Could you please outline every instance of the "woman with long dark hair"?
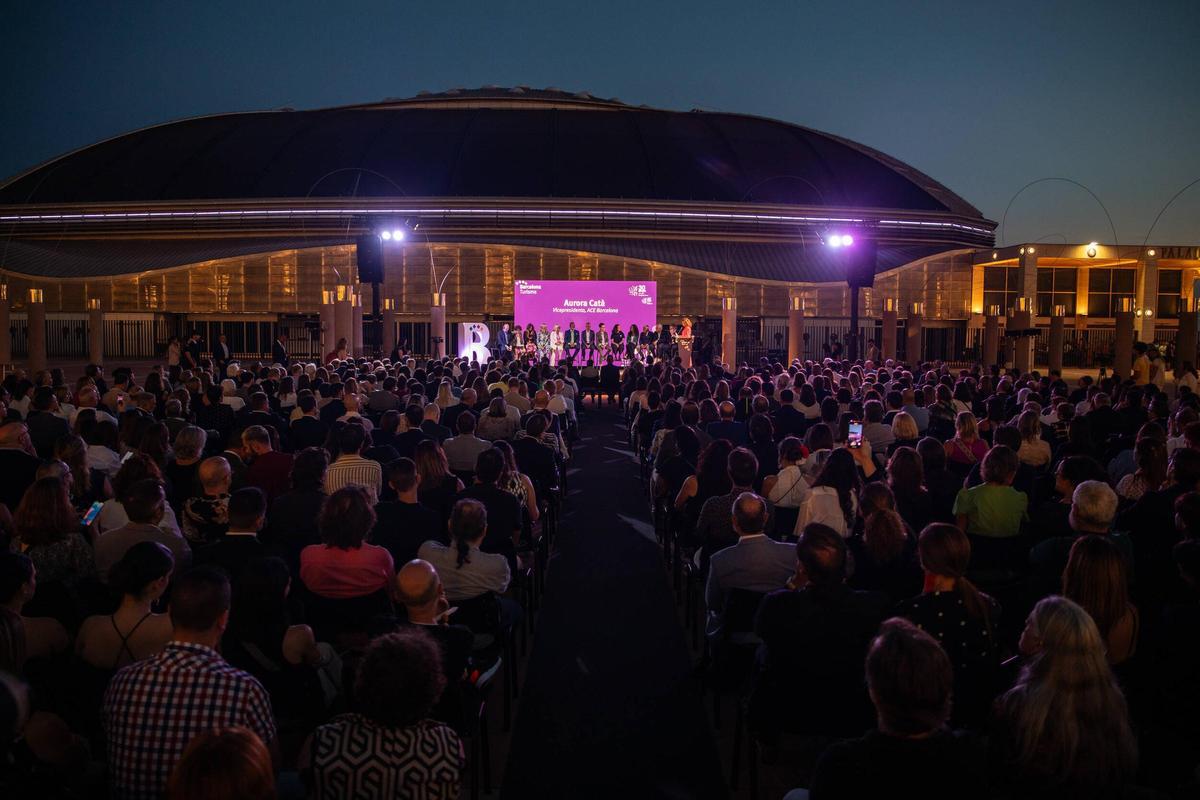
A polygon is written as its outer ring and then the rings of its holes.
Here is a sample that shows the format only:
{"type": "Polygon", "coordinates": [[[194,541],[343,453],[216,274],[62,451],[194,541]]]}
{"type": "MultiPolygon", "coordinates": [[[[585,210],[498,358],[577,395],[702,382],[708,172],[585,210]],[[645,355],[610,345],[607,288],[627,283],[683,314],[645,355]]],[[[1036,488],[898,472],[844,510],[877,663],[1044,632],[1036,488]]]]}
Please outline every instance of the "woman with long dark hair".
{"type": "Polygon", "coordinates": [[[695,474],[684,481],[674,500],[675,510],[683,514],[684,530],[690,531],[698,518],[701,507],[711,497],[727,494],[731,491],[732,485],[728,472],[728,460],[734,446],[726,439],[716,439],[701,451],[697,461],[695,474]]]}
{"type": "Polygon", "coordinates": [[[854,528],[858,504],[857,497],[862,485],[858,464],[848,448],[840,448],[832,451],[814,484],[808,500],[801,509],[794,532],[797,537],[808,524],[815,523],[826,525],[844,537],[849,537],[854,528]]]}
{"type": "Polygon", "coordinates": [[[919,563],[924,574],[923,593],[900,603],[896,613],[909,619],[938,639],[949,655],[955,670],[955,702],[954,719],[959,723],[978,723],[985,718],[997,686],[1001,651],[997,629],[1001,608],[991,597],[979,591],[966,576],[971,557],[971,545],[967,536],[957,526],[935,522],[921,531],[918,542],[919,563]]]}
{"type": "Polygon", "coordinates": [[[1077,603],[1089,613],[1098,628],[1110,664],[1116,666],[1124,663],[1135,654],[1139,638],[1140,618],[1137,608],[1130,601],[1126,563],[1123,554],[1107,536],[1080,536],[1072,546],[1062,578],[1062,595],[1077,603]]]}
{"type": "Polygon", "coordinates": [[[83,622],[76,640],[75,654],[91,666],[110,673],[128,664],[148,658],[160,652],[173,635],[173,626],[167,613],[154,613],[154,607],[168,587],[174,567],[174,559],[169,549],[154,541],[142,541],[131,546],[109,570],[108,585],[122,596],[115,613],[89,617],[83,622]]]}
{"type": "Polygon", "coordinates": [[[439,513],[444,521],[449,517],[450,511],[458,494],[464,487],[462,481],[450,471],[448,460],[440,444],[433,440],[423,440],[415,448],[413,459],[420,477],[418,496],[421,504],[439,513]]]}

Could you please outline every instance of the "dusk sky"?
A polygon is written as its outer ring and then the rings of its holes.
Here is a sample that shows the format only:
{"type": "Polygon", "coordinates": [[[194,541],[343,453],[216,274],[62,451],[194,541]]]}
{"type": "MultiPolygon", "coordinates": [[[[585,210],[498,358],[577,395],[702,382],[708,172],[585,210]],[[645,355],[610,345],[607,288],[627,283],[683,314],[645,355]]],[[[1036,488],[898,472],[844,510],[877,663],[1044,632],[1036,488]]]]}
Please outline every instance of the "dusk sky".
{"type": "MultiPolygon", "coordinates": [[[[956,191],[998,223],[1013,195],[1031,180],[1059,176],[1085,183],[1108,206],[1121,244],[1140,243],[1155,216],[1171,196],[1200,173],[1200,1],[1162,2],[838,2],[486,2],[212,2],[75,3],[40,1],[7,4],[0,95],[5,112],[0,132],[0,176],[10,176],[53,156],[146,125],[201,114],[282,107],[311,108],[483,85],[555,87],[672,109],[700,108],[771,116],[855,139],[908,162],[956,191]]],[[[1018,196],[998,241],[1110,241],[1113,236],[1103,210],[1085,191],[1063,183],[1043,183],[1018,196]]],[[[1151,238],[1158,243],[1200,243],[1200,183],[1168,209],[1151,238]]]]}

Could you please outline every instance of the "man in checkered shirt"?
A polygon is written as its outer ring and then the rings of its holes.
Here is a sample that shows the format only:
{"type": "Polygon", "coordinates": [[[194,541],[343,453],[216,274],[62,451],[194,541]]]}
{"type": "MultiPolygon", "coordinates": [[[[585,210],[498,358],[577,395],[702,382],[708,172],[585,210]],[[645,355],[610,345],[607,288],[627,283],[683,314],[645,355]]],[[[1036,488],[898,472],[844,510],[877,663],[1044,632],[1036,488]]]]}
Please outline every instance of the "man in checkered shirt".
{"type": "Polygon", "coordinates": [[[215,567],[197,567],[178,578],[171,596],[170,613],[175,635],[160,654],[121,669],[112,680],[104,698],[103,713],[109,744],[108,759],[112,797],[131,800],[162,797],[170,772],[193,737],[211,729],[239,725],[254,730],[278,760],[275,725],[268,695],[256,678],[227,664],[216,650],[227,623],[230,605],[230,581],[225,572],[215,567]]]}

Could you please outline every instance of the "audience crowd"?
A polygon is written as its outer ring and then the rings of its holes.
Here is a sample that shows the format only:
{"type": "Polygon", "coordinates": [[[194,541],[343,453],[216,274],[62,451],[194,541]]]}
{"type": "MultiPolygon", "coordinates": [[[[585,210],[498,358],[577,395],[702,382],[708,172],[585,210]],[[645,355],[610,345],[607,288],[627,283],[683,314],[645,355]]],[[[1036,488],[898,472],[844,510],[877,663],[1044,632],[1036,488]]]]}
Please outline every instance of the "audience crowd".
{"type": "Polygon", "coordinates": [[[769,763],[786,750],[808,778],[794,796],[1130,797],[1195,795],[1200,743],[1200,396],[1137,371],[1125,381],[886,361],[686,366],[678,359],[618,368],[512,361],[331,359],[328,363],[220,363],[197,358],[144,374],[92,365],[70,383],[60,370],[6,376],[0,388],[0,573],[0,788],[6,796],[149,798],[456,797],[463,788],[482,703],[534,604],[546,527],[559,506],[585,395],[622,407],[645,476],[665,554],[704,615],[701,667],[709,691],[736,697],[754,757],[769,763]],[[862,422],[861,447],[849,441],[850,422],[862,422]]]}

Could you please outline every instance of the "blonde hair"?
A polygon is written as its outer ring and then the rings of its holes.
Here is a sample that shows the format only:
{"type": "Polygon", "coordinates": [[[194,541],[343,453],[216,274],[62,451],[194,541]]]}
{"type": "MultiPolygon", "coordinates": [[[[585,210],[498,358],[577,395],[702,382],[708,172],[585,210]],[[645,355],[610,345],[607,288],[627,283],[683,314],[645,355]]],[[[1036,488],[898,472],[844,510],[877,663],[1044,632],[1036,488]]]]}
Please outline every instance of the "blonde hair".
{"type": "Polygon", "coordinates": [[[1030,621],[1042,642],[1042,650],[1029,659],[1013,687],[998,700],[1000,713],[1010,726],[1015,744],[1016,766],[1029,777],[1079,788],[1090,787],[1097,789],[1121,785],[1134,776],[1137,764],[1137,744],[1130,726],[1125,698],[1112,676],[1098,627],[1085,609],[1065,597],[1053,596],[1042,599],[1030,614],[1030,621]]]}
{"type": "Polygon", "coordinates": [[[905,412],[899,412],[894,416],[891,428],[894,435],[897,439],[912,440],[919,438],[919,430],[914,418],[909,414],[905,412]]]}
{"type": "Polygon", "coordinates": [[[978,438],[978,434],[977,421],[973,413],[966,411],[962,411],[957,414],[955,422],[956,432],[959,438],[965,441],[972,441],[978,438]]]}

